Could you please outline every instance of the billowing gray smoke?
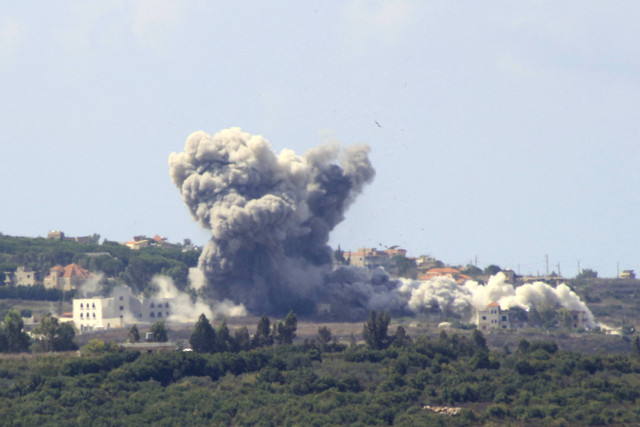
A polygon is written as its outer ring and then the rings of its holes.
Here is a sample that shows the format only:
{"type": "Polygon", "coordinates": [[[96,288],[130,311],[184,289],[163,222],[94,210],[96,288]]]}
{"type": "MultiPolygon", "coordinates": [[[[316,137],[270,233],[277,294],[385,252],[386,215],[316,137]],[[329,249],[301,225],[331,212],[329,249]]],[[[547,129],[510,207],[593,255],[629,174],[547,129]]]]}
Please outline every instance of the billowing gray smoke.
{"type": "Polygon", "coordinates": [[[332,271],[331,251],[328,245],[329,233],[344,217],[345,211],[366,184],[372,181],[375,173],[368,158],[369,147],[358,144],[340,151],[338,145],[322,145],[300,157],[290,150],[284,150],[277,156],[263,137],[250,135],[237,128],[230,128],[211,136],[201,131],[189,135],[183,152],[171,154],[169,160],[171,179],[178,188],[193,217],[205,228],[210,230],[211,236],[199,260],[199,266],[206,278],[205,292],[215,299],[227,299],[244,304],[251,313],[282,314],[293,308],[299,315],[313,312],[316,302],[344,301],[345,292],[357,300],[358,292],[368,293],[363,304],[368,304],[373,287],[381,287],[385,290],[395,287],[385,275],[372,284],[368,277],[361,284],[358,277],[337,277],[332,271]]]}

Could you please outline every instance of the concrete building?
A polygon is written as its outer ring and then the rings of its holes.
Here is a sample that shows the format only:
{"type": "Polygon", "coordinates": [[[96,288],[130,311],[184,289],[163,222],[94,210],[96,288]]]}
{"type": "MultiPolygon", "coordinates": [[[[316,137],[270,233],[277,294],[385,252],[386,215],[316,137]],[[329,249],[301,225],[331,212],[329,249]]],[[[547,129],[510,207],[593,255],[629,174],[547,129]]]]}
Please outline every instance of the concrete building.
{"type": "Polygon", "coordinates": [[[36,271],[27,268],[23,266],[19,266],[13,274],[9,273],[5,273],[5,284],[9,285],[24,286],[32,286],[37,285],[42,283],[38,278],[38,274],[36,271]]]}
{"type": "Polygon", "coordinates": [[[138,298],[132,295],[130,288],[123,286],[115,287],[110,297],[77,298],[73,300],[73,320],[77,329],[81,331],[122,327],[135,323],[153,323],[159,320],[167,319],[171,316],[173,300],[168,298],[138,298]]]}
{"type": "Polygon", "coordinates": [[[623,270],[620,274],[620,278],[623,279],[635,279],[636,277],[634,270],[623,270]]]}
{"type": "Polygon", "coordinates": [[[58,265],[51,268],[50,273],[44,280],[44,286],[48,289],[57,289],[65,291],[76,289],[86,280],[92,277],[92,273],[74,263],[64,266],[58,265]]]}
{"type": "Polygon", "coordinates": [[[384,250],[379,250],[375,248],[361,248],[354,252],[344,252],[344,259],[351,265],[367,268],[373,270],[380,267],[384,269],[388,273],[393,276],[397,275],[397,267],[396,263],[393,259],[393,257],[399,255],[406,256],[406,250],[394,247],[384,250]]]}
{"type": "Polygon", "coordinates": [[[573,321],[572,328],[577,329],[581,328],[586,329],[588,324],[587,320],[587,316],[585,312],[583,311],[579,311],[573,310],[575,311],[570,311],[573,321]]]}
{"type": "Polygon", "coordinates": [[[459,283],[463,283],[466,281],[471,279],[471,277],[461,273],[458,269],[447,267],[441,268],[433,268],[423,273],[418,273],[418,280],[429,280],[438,277],[447,277],[452,279],[459,283]]]}
{"type": "Polygon", "coordinates": [[[493,329],[510,329],[511,327],[508,310],[501,310],[500,306],[497,302],[490,302],[487,306],[485,310],[478,310],[477,314],[476,323],[480,331],[487,331],[493,329]]]}

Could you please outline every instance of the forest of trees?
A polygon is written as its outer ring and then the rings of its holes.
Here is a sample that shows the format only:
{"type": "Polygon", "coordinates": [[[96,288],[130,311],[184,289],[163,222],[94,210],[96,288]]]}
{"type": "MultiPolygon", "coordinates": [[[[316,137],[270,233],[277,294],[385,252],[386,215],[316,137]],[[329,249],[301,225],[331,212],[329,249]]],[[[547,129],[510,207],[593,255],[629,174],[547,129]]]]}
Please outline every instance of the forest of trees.
{"type": "Polygon", "coordinates": [[[251,337],[245,329],[230,333],[224,321],[215,327],[202,315],[192,331],[190,342],[195,351],[148,354],[118,350],[118,346],[93,340],[78,353],[51,353],[33,358],[3,358],[0,367],[0,419],[24,425],[227,425],[250,426],[292,425],[446,425],[464,426],[487,425],[638,425],[640,421],[640,355],[582,355],[560,350],[554,341],[520,341],[516,348],[489,349],[481,332],[410,337],[399,328],[389,336],[387,313],[372,313],[363,325],[364,344],[337,344],[328,328],[321,326],[315,339],[295,340],[296,327],[295,314],[291,313],[287,319],[273,323],[263,315],[251,337]]]}

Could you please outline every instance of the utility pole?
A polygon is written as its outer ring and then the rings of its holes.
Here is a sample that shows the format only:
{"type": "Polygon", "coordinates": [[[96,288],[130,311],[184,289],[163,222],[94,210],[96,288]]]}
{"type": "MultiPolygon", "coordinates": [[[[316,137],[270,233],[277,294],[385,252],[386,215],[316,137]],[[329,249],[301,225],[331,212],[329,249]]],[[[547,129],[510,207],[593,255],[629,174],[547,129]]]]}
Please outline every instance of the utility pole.
{"type": "Polygon", "coordinates": [[[546,256],[545,254],[546,271],[546,275],[548,278],[549,274],[549,258],[548,253],[546,256]]]}
{"type": "Polygon", "coordinates": [[[578,268],[577,274],[579,275],[581,272],[580,263],[580,259],[578,259],[577,262],[577,270],[578,268]]]}

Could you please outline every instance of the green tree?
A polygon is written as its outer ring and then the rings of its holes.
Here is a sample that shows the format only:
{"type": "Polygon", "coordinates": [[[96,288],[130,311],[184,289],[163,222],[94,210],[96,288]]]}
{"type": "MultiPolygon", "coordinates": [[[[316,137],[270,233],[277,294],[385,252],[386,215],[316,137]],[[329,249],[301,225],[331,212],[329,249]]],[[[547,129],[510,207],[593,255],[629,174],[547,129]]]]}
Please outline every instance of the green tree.
{"type": "Polygon", "coordinates": [[[396,266],[398,276],[403,277],[411,277],[411,276],[415,277],[414,272],[415,274],[416,268],[416,261],[408,258],[406,256],[398,254],[400,255],[395,255],[392,259],[396,266]]]}
{"type": "Polygon", "coordinates": [[[475,346],[478,350],[487,351],[488,351],[486,340],[483,334],[478,329],[474,329],[472,333],[472,338],[474,342],[475,346]]]}
{"type": "Polygon", "coordinates": [[[160,320],[151,325],[150,331],[152,334],[152,341],[157,342],[167,342],[168,340],[166,325],[164,320],[160,320]]]}
{"type": "Polygon", "coordinates": [[[248,330],[246,326],[243,326],[235,330],[232,345],[232,350],[236,352],[249,350],[251,347],[251,339],[248,330]]]}
{"type": "Polygon", "coordinates": [[[390,320],[388,313],[383,312],[378,316],[375,310],[372,310],[367,321],[365,323],[363,327],[363,337],[368,346],[373,349],[378,350],[386,348],[389,344],[388,327],[390,320]]]}
{"type": "Polygon", "coordinates": [[[487,266],[484,270],[484,274],[489,275],[494,275],[500,272],[502,269],[500,266],[492,264],[492,265],[487,266]]]}
{"type": "Polygon", "coordinates": [[[278,344],[292,344],[293,340],[296,336],[297,324],[297,318],[294,312],[290,311],[283,322],[278,322],[276,329],[275,339],[278,344]]]}
{"type": "Polygon", "coordinates": [[[518,344],[518,351],[520,354],[524,354],[528,353],[531,345],[529,341],[524,338],[521,338],[518,344]]]}
{"type": "Polygon", "coordinates": [[[140,340],[140,334],[138,328],[136,324],[133,324],[129,330],[128,335],[128,341],[132,343],[139,342],[140,340]]]}
{"type": "Polygon", "coordinates": [[[59,326],[59,320],[50,313],[48,313],[41,318],[38,326],[33,330],[34,334],[38,336],[39,345],[39,349],[46,352],[53,351],[53,344],[58,326],[59,326]]]}
{"type": "Polygon", "coordinates": [[[464,274],[473,277],[483,274],[483,270],[472,264],[468,264],[465,269],[460,272],[464,274]]]}
{"type": "Polygon", "coordinates": [[[66,322],[59,325],[54,338],[53,347],[54,351],[67,351],[78,350],[78,345],[74,342],[76,331],[75,333],[75,328],[72,322],[66,322]]]}
{"type": "Polygon", "coordinates": [[[5,317],[4,324],[4,334],[6,341],[6,351],[11,352],[24,352],[29,350],[30,339],[24,328],[24,323],[22,318],[17,310],[10,310],[5,317]]]}
{"type": "Polygon", "coordinates": [[[226,319],[223,319],[221,323],[216,330],[216,345],[217,351],[222,352],[230,351],[233,345],[233,339],[228,328],[226,319]]]}
{"type": "Polygon", "coordinates": [[[75,328],[71,322],[60,323],[58,318],[48,313],[40,319],[39,326],[34,329],[34,332],[38,337],[39,350],[47,352],[54,351],[62,351],[77,350],[78,347],[74,340],[75,338],[75,328]]]}
{"type": "Polygon", "coordinates": [[[391,344],[395,347],[403,347],[412,344],[412,339],[407,333],[405,329],[402,325],[399,325],[396,330],[396,332],[393,337],[391,344]]]}
{"type": "Polygon", "coordinates": [[[324,326],[318,328],[318,333],[315,340],[320,351],[326,351],[329,349],[329,345],[332,339],[332,334],[329,328],[324,326]]]}
{"type": "Polygon", "coordinates": [[[273,337],[271,334],[270,321],[266,314],[260,318],[257,326],[256,331],[251,341],[251,347],[254,348],[268,346],[273,344],[273,337]]]}
{"type": "Polygon", "coordinates": [[[344,257],[344,251],[342,251],[339,245],[338,249],[334,250],[333,254],[333,258],[336,263],[340,265],[345,265],[349,264],[348,260],[344,257]]]}
{"type": "Polygon", "coordinates": [[[576,279],[589,279],[594,278],[594,279],[598,277],[598,275],[597,271],[590,269],[583,269],[576,275],[576,279]]]}
{"type": "Polygon", "coordinates": [[[216,349],[216,334],[213,328],[204,313],[199,316],[193,331],[189,339],[189,343],[194,351],[204,353],[213,353],[216,349]]]}
{"type": "Polygon", "coordinates": [[[87,354],[96,355],[106,353],[113,353],[118,351],[118,346],[113,341],[106,343],[102,340],[93,338],[87,344],[82,347],[81,350],[83,354],[87,354]]]}
{"type": "Polygon", "coordinates": [[[0,326],[0,353],[9,351],[8,350],[8,343],[4,328],[0,326]]]}

